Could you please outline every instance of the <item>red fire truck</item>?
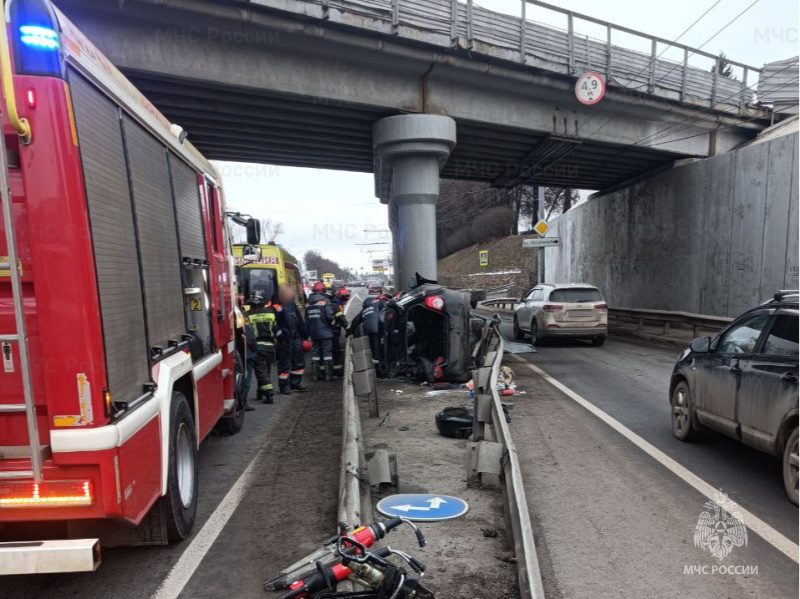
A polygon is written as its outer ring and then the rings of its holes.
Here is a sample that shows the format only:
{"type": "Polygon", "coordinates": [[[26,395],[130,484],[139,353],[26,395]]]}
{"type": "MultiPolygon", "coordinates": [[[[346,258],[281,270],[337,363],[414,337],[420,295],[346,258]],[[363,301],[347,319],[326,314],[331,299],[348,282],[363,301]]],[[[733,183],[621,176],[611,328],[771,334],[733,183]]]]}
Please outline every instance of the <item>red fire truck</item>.
{"type": "Polygon", "coordinates": [[[111,538],[113,544],[179,541],[187,536],[194,525],[198,493],[196,456],[199,444],[218,422],[232,433],[241,429],[244,413],[235,396],[237,373],[234,307],[232,301],[232,262],[223,200],[216,171],[163,115],[47,0],[9,0],[0,46],[4,97],[2,122],[5,144],[0,144],[0,184],[4,217],[0,235],[0,485],[0,574],[92,570],[99,561],[98,539],[111,538]],[[47,521],[48,541],[21,544],[42,521],[47,521]]]}

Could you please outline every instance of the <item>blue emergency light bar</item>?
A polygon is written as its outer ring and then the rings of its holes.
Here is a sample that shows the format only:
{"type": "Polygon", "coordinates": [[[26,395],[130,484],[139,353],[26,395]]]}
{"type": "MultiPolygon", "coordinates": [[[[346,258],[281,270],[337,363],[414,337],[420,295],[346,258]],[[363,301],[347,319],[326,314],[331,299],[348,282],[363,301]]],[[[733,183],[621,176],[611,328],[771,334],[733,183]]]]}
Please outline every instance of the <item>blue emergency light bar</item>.
{"type": "Polygon", "coordinates": [[[58,33],[54,30],[49,28],[36,25],[23,25],[19,27],[20,37],[20,42],[29,47],[42,50],[54,50],[59,48],[58,33]]]}

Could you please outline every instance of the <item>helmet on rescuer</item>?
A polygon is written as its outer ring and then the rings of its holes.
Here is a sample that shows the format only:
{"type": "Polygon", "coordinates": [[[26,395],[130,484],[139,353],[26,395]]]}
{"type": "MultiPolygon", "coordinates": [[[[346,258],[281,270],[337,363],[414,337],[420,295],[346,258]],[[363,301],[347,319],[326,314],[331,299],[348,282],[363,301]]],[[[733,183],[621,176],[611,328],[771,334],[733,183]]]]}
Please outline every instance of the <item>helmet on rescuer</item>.
{"type": "Polygon", "coordinates": [[[303,352],[308,352],[312,349],[312,345],[310,341],[306,340],[303,340],[301,345],[302,347],[303,352]]]}
{"type": "Polygon", "coordinates": [[[266,295],[263,290],[259,289],[253,291],[250,295],[249,302],[252,305],[260,306],[266,304],[266,295]]]}
{"type": "Polygon", "coordinates": [[[321,281],[317,281],[313,284],[312,291],[315,292],[320,293],[325,291],[326,289],[325,283],[321,281]]]}
{"type": "Polygon", "coordinates": [[[350,297],[350,292],[344,287],[340,287],[342,288],[339,288],[336,294],[338,298],[345,300],[348,300],[350,297]]]}

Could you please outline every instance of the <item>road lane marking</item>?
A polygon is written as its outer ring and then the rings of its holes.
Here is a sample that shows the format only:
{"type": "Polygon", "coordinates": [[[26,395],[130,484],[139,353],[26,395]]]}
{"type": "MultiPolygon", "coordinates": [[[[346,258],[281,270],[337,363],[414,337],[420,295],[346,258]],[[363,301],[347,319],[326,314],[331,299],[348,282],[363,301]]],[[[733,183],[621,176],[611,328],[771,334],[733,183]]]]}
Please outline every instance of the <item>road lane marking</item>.
{"type": "MultiPolygon", "coordinates": [[[[546,381],[604,422],[707,498],[714,502],[718,490],[696,475],[599,408],[536,366],[515,355],[510,356],[523,364],[546,381]]],[[[795,562],[800,564],[800,547],[756,516],[731,500],[732,504],[743,516],[748,528],[795,562]]]]}
{"type": "Polygon", "coordinates": [[[262,447],[223,499],[180,557],[151,599],[177,599],[243,499],[247,491],[255,480],[256,466],[264,451],[262,447]]]}

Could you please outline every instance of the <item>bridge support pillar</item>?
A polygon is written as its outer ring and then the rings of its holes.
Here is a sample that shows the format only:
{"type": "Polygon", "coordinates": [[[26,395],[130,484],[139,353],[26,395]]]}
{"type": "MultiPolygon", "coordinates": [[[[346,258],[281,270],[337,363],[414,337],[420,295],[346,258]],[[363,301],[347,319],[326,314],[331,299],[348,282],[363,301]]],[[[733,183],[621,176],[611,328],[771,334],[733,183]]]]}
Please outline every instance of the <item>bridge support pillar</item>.
{"type": "Polygon", "coordinates": [[[456,125],[452,118],[435,115],[412,114],[385,118],[377,122],[373,128],[373,139],[375,154],[376,195],[389,206],[389,223],[393,238],[394,280],[396,290],[407,289],[416,272],[428,279],[437,279],[436,240],[436,205],[439,194],[439,173],[456,143],[456,125]]]}

